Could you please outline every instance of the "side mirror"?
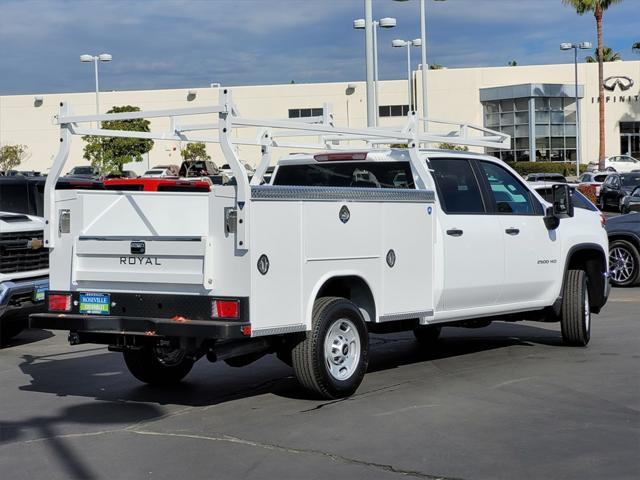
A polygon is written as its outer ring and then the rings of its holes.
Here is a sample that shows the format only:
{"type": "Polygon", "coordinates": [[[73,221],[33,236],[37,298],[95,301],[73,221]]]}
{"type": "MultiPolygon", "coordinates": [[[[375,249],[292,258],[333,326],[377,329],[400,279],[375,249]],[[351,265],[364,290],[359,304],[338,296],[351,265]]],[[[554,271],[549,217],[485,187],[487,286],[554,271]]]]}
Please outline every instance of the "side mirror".
{"type": "Polygon", "coordinates": [[[568,218],[574,216],[574,205],[569,186],[562,184],[564,185],[553,185],[552,190],[552,196],[553,202],[552,201],[553,215],[558,218],[568,218]]]}

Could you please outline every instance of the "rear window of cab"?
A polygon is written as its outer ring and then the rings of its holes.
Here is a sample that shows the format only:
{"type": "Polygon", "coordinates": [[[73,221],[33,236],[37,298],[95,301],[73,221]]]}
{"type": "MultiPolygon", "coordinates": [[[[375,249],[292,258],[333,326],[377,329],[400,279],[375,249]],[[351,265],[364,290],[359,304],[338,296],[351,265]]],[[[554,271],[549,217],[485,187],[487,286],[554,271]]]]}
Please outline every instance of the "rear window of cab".
{"type": "Polygon", "coordinates": [[[348,162],[318,163],[294,165],[280,165],[272,184],[284,186],[318,186],[337,187],[414,189],[415,187],[409,162],[391,161],[393,162],[348,162]]]}

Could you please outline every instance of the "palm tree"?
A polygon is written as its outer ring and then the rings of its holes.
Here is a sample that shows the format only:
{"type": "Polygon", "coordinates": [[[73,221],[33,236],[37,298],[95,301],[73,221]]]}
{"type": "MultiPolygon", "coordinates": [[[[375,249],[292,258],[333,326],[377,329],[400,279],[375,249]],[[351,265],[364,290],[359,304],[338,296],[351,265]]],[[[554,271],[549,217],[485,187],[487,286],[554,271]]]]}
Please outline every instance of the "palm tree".
{"type": "Polygon", "coordinates": [[[599,92],[599,169],[604,171],[605,149],[605,125],[604,127],[605,113],[603,76],[603,57],[602,23],[604,11],[608,9],[611,5],[621,2],[623,0],[562,0],[564,4],[574,7],[579,16],[592,11],[596,20],[597,34],[597,48],[599,92]]]}
{"type": "Polygon", "coordinates": [[[640,54],[640,42],[635,42],[632,46],[632,50],[636,53],[640,54]]]}
{"type": "MultiPolygon", "coordinates": [[[[610,62],[617,61],[621,60],[621,56],[619,52],[614,52],[611,48],[607,47],[603,47],[603,62],[610,62]]],[[[590,55],[586,57],[586,63],[597,63],[599,58],[598,51],[596,48],[593,56],[590,55]]]]}

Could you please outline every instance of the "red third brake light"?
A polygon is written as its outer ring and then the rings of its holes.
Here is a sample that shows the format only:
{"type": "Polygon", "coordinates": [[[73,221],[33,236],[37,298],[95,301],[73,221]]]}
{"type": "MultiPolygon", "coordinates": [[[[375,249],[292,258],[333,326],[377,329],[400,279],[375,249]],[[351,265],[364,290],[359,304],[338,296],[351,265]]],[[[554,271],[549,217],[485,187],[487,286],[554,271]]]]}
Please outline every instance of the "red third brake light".
{"type": "Polygon", "coordinates": [[[239,312],[239,300],[212,300],[212,318],[232,318],[236,319],[240,317],[239,312]]]}
{"type": "Polygon", "coordinates": [[[50,294],[48,297],[48,307],[49,311],[56,311],[67,312],[71,310],[71,294],[50,294]]]}
{"type": "Polygon", "coordinates": [[[340,153],[326,153],[314,155],[314,159],[318,162],[333,161],[338,161],[361,160],[366,160],[367,156],[367,152],[342,152],[340,153]]]}

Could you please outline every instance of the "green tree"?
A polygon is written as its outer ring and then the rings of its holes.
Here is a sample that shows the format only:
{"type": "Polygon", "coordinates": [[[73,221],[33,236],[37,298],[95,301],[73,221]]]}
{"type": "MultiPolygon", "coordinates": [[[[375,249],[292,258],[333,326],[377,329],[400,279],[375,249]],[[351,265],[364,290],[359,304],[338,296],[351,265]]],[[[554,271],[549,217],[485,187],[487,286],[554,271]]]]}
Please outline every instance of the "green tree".
{"type": "Polygon", "coordinates": [[[640,42],[635,42],[632,46],[633,53],[634,52],[640,54],[640,42]]]}
{"type": "MultiPolygon", "coordinates": [[[[83,157],[91,163],[102,175],[122,173],[123,165],[134,161],[138,162],[142,161],[142,155],[149,152],[154,144],[153,140],[147,139],[89,136],[84,136],[83,139],[86,143],[83,157]]],[[[102,122],[102,128],[108,130],[116,130],[148,132],[150,123],[147,119],[132,119],[130,120],[111,120],[102,122]]],[[[126,105],[113,108],[106,113],[138,112],[140,108],[134,106],[126,105]]]]}
{"type": "Polygon", "coordinates": [[[597,38],[598,63],[599,99],[599,169],[604,171],[605,149],[605,111],[603,75],[603,43],[602,24],[604,12],[612,5],[621,2],[621,0],[562,0],[563,3],[574,8],[580,16],[588,12],[592,12],[596,20],[597,38]]]}
{"type": "Polygon", "coordinates": [[[206,147],[204,143],[199,142],[197,143],[188,143],[185,148],[181,149],[181,155],[184,161],[207,161],[212,158],[207,154],[206,147]]]}
{"type": "MultiPolygon", "coordinates": [[[[610,62],[617,61],[621,60],[621,56],[619,52],[614,52],[610,47],[604,47],[602,51],[603,51],[603,62],[610,62]]],[[[590,55],[586,57],[586,63],[597,63],[599,59],[598,50],[596,49],[593,56],[590,55]]]]}
{"type": "Polygon", "coordinates": [[[468,146],[462,146],[449,143],[442,143],[438,145],[439,150],[440,149],[447,150],[464,151],[468,151],[469,150],[468,146]]]}
{"type": "Polygon", "coordinates": [[[507,66],[517,66],[518,64],[516,60],[512,60],[507,63],[507,66]]]}
{"type": "Polygon", "coordinates": [[[444,69],[444,66],[436,63],[431,63],[433,64],[429,64],[428,68],[430,69],[428,70],[437,70],[444,69]]]}
{"type": "Polygon", "coordinates": [[[0,147],[0,172],[8,171],[20,165],[20,163],[26,158],[28,151],[27,145],[17,144],[14,145],[8,144],[0,147]]]}

